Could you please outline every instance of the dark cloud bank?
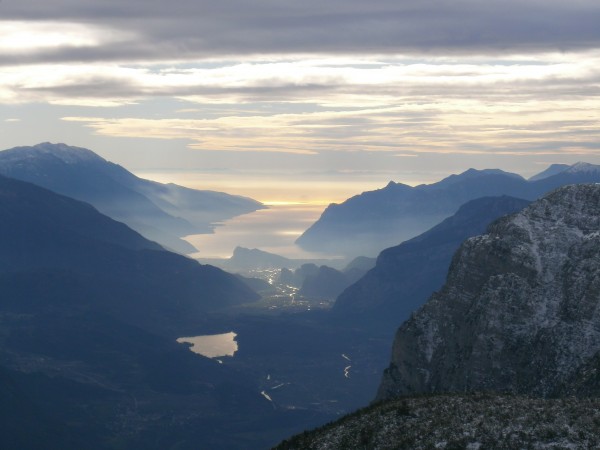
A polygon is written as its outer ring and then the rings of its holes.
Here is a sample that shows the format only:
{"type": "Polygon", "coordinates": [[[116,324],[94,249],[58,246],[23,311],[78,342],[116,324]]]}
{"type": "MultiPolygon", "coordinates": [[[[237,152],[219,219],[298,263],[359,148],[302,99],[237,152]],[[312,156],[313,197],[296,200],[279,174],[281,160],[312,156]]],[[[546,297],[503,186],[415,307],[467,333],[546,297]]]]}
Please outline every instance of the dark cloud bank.
{"type": "Polygon", "coordinates": [[[90,24],[133,33],[130,38],[103,47],[61,51],[20,57],[21,62],[40,60],[110,60],[219,57],[259,54],[312,53],[360,54],[369,53],[422,53],[443,54],[482,53],[486,54],[581,50],[600,47],[600,2],[589,0],[567,2],[554,0],[541,1],[529,0],[488,1],[472,0],[379,1],[371,2],[352,0],[309,1],[299,2],[233,0],[220,2],[183,0],[172,2],[149,0],[120,1],[52,0],[40,3],[32,0],[6,0],[0,4],[0,17],[5,20],[62,21],[90,24]]]}

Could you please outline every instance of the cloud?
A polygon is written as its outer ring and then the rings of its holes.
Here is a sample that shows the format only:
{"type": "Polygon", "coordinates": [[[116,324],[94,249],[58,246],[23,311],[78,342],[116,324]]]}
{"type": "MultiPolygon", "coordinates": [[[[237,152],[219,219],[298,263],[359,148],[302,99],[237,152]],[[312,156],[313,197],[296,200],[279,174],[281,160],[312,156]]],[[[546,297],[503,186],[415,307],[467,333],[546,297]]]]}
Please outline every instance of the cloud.
{"type": "MultiPolygon", "coordinates": [[[[5,28],[11,24],[29,24],[15,33],[28,33],[46,23],[61,25],[55,30],[69,31],[68,27],[87,27],[106,30],[105,36],[117,35],[120,39],[84,39],[85,51],[77,51],[69,41],[50,52],[37,51],[35,45],[21,57],[21,62],[127,61],[131,62],[173,60],[185,61],[228,56],[238,58],[253,55],[313,54],[457,54],[472,53],[489,54],[526,53],[544,51],[568,51],[598,48],[600,41],[600,4],[595,0],[560,1],[556,0],[492,0],[483,2],[479,0],[380,0],[369,2],[354,0],[305,1],[301,2],[267,0],[261,1],[231,0],[224,2],[189,0],[178,0],[176,4],[154,0],[109,1],[75,0],[49,0],[41,4],[32,0],[2,2],[0,9],[5,28]]],[[[3,53],[0,62],[13,64],[17,55],[3,53]]]]}
{"type": "Polygon", "coordinates": [[[161,119],[82,117],[63,117],[65,121],[82,123],[104,136],[188,140],[189,148],[210,151],[277,152],[307,154],[334,152],[387,152],[403,156],[424,154],[501,155],[523,156],[528,155],[596,155],[600,149],[600,98],[551,100],[537,99],[523,103],[522,99],[490,104],[487,99],[458,101],[454,99],[444,100],[438,97],[429,102],[348,110],[334,110],[300,113],[266,113],[262,115],[226,116],[209,119],[161,119]]]}
{"type": "Polygon", "coordinates": [[[320,105],[327,108],[349,108],[390,105],[406,102],[429,102],[433,95],[448,98],[522,98],[592,96],[600,94],[600,51],[568,54],[515,55],[501,59],[453,58],[443,57],[415,60],[404,57],[381,59],[369,57],[313,59],[272,59],[248,62],[224,62],[198,65],[126,66],[114,64],[77,64],[47,65],[44,71],[32,66],[7,68],[0,72],[0,98],[5,102],[27,102],[44,101],[66,104],[71,101],[75,104],[126,104],[152,97],[175,97],[199,104],[299,103],[320,105]]]}
{"type": "Polygon", "coordinates": [[[277,152],[311,155],[332,152],[383,152],[399,156],[460,153],[466,155],[593,154],[598,152],[600,112],[600,3],[595,0],[420,0],[375,0],[284,1],[278,0],[179,1],[51,0],[44,2],[21,0],[0,3],[0,104],[45,104],[109,108],[102,112],[85,110],[63,113],[64,123],[79,124],[102,136],[187,140],[190,148],[214,151],[277,152]],[[143,105],[164,100],[178,103],[176,108],[156,107],[152,116],[143,105]]]}

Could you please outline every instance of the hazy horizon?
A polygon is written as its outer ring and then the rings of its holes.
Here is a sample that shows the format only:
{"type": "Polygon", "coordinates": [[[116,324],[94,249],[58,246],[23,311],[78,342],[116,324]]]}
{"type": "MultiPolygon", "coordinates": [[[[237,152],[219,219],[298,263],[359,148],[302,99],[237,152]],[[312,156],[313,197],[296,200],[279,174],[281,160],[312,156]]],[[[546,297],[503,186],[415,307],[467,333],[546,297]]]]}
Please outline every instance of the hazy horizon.
{"type": "MultiPolygon", "coordinates": [[[[195,189],[220,191],[252,198],[268,205],[299,205],[326,206],[332,203],[340,203],[355,195],[365,192],[383,188],[391,181],[412,186],[435,183],[451,175],[459,174],[474,167],[467,165],[457,170],[415,171],[373,171],[361,170],[341,172],[331,171],[315,172],[290,171],[282,173],[271,171],[251,171],[220,169],[207,170],[195,169],[166,169],[143,170],[127,169],[140,177],[163,183],[173,183],[195,189]]],[[[532,170],[513,171],[500,167],[477,167],[478,170],[489,169],[498,169],[517,174],[527,179],[547,169],[554,162],[541,162],[532,170]]],[[[583,159],[571,163],[591,161],[583,159]]]]}
{"type": "MultiPolygon", "coordinates": [[[[573,2],[501,1],[419,2],[381,0],[367,3],[351,0],[323,2],[228,2],[182,1],[175,5],[157,2],[108,3],[99,8],[90,0],[53,0],[40,4],[27,0],[0,3],[0,149],[48,141],[86,147],[134,172],[169,170],[262,174],[265,192],[256,194],[263,201],[289,201],[266,195],[284,173],[295,188],[301,174],[369,174],[362,191],[391,180],[410,183],[428,182],[470,168],[497,168],[530,176],[551,163],[600,162],[600,100],[597,81],[600,73],[600,4],[591,0],[573,2]]],[[[356,190],[321,182],[332,194],[306,200],[323,202],[338,201],[356,190]]],[[[200,186],[239,193],[235,178],[200,186]]],[[[292,201],[305,201],[302,197],[291,195],[292,201]]]]}

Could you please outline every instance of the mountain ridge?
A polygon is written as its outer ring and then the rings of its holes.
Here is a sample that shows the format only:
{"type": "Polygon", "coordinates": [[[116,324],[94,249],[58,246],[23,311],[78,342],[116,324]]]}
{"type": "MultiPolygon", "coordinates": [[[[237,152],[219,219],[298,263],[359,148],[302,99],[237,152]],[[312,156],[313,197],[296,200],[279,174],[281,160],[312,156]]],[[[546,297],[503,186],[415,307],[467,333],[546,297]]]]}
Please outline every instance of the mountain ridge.
{"type": "Polygon", "coordinates": [[[103,213],[130,226],[149,238],[171,249],[184,253],[195,252],[195,248],[181,237],[191,234],[212,232],[215,223],[242,214],[261,209],[265,205],[248,198],[210,191],[199,191],[171,184],[164,184],[140,178],[118,165],[104,159],[90,150],[61,144],[42,143],[34,146],[24,146],[0,151],[0,174],[36,184],[64,195],[90,203],[103,213]]]}
{"type": "Polygon", "coordinates": [[[123,224],[103,215],[86,203],[66,197],[32,184],[0,176],[0,234],[4,237],[0,242],[0,276],[6,298],[5,303],[18,309],[22,306],[40,304],[46,296],[56,297],[52,290],[45,291],[43,285],[59,288],[62,279],[65,283],[64,291],[59,295],[65,300],[81,303],[79,297],[85,291],[91,306],[94,299],[105,299],[93,307],[106,308],[132,323],[167,329],[174,326],[177,313],[183,325],[207,310],[255,300],[259,297],[234,277],[214,267],[201,265],[192,259],[165,250],[157,244],[146,239],[123,224]],[[143,295],[150,309],[146,318],[132,313],[143,295]],[[180,312],[174,312],[170,302],[172,297],[178,297],[180,312]]]}
{"type": "Polygon", "coordinates": [[[600,166],[583,163],[577,163],[568,169],[540,179],[529,181],[518,175],[495,169],[478,170],[470,169],[460,174],[447,177],[436,183],[412,187],[391,182],[386,187],[356,195],[339,204],[332,204],[326,208],[319,219],[314,223],[296,240],[296,244],[307,251],[326,252],[348,256],[373,256],[386,248],[394,246],[423,232],[455,213],[462,204],[479,197],[507,195],[528,200],[533,200],[562,185],[586,182],[600,182],[600,166]]]}

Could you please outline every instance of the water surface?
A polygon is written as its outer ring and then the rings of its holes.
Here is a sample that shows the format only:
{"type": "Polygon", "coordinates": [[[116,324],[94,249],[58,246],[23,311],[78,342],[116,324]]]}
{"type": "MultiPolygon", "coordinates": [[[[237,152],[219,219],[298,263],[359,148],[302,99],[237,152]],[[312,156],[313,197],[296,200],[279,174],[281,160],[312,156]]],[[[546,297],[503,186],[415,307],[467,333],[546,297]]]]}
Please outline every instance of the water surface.
{"type": "Polygon", "coordinates": [[[190,349],[192,352],[211,358],[226,356],[233,356],[238,349],[238,345],[235,339],[238,334],[232,332],[222,334],[198,336],[192,337],[182,337],[177,339],[177,342],[191,344],[190,349]]]}

